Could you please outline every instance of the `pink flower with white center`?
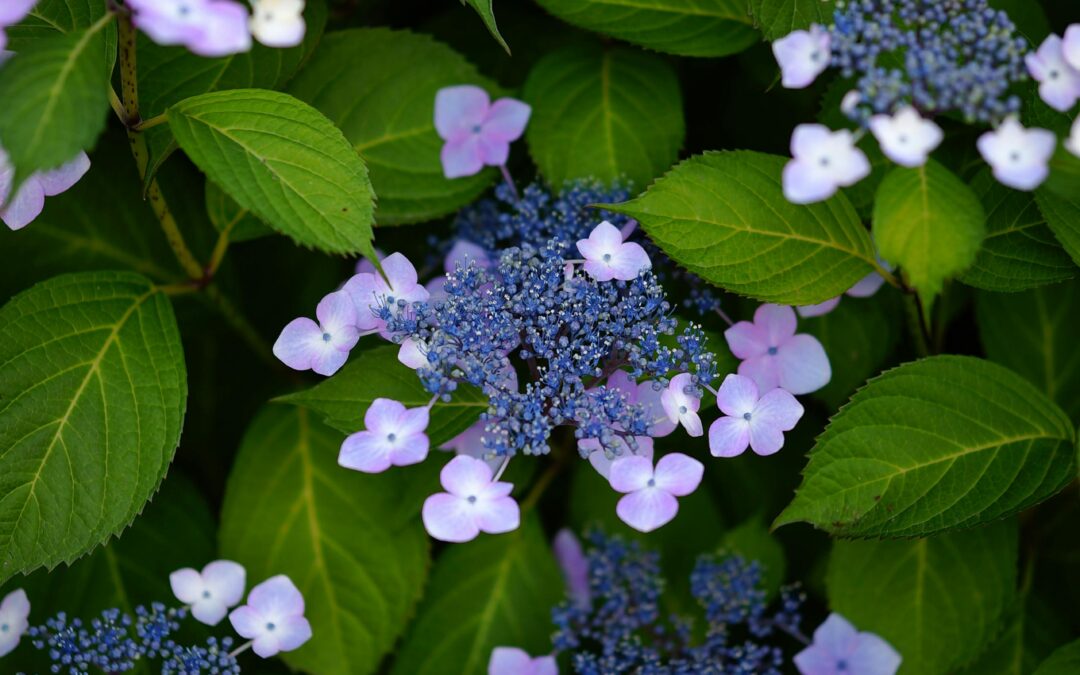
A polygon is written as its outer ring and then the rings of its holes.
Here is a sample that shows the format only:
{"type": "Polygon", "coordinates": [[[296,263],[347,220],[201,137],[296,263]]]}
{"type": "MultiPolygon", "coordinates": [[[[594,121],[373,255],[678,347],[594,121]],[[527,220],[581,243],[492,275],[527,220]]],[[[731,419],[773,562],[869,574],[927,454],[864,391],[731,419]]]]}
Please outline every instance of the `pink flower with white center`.
{"type": "Polygon", "coordinates": [[[19,643],[22,636],[27,630],[29,625],[28,620],[30,609],[30,604],[24,589],[16,589],[5,596],[0,604],[0,658],[13,651],[19,643]]]}
{"type": "Polygon", "coordinates": [[[273,347],[273,354],[289,367],[298,370],[312,370],[318,374],[328,376],[337,372],[346,361],[349,353],[359,340],[359,332],[356,327],[357,319],[355,306],[348,294],[340,290],[325,296],[316,308],[318,323],[307,318],[297,318],[286,325],[273,347]]]}
{"type": "Polygon", "coordinates": [[[1072,24],[1066,30],[1064,34],[1062,49],[1063,56],[1067,64],[1076,70],[1080,70],[1080,24],[1072,24]]]}
{"type": "Polygon", "coordinates": [[[306,0],[251,0],[253,12],[249,25],[251,33],[260,43],[270,47],[285,48],[299,45],[303,40],[306,30],[306,25],[303,15],[306,0]]]}
{"type": "Polygon", "coordinates": [[[394,253],[380,261],[386,278],[376,273],[358,273],[347,281],[343,289],[353,300],[356,311],[356,327],[362,331],[378,331],[386,340],[392,337],[386,330],[386,321],[378,315],[383,307],[396,315],[400,310],[399,302],[408,303],[426,301],[430,298],[428,290],[418,282],[418,277],[415,267],[402,253],[394,253]]]}
{"type": "Polygon", "coordinates": [[[6,152],[0,147],[0,219],[12,230],[19,230],[37,218],[43,210],[46,197],[59,195],[74,186],[86,173],[90,167],[90,161],[86,154],[81,152],[71,161],[56,169],[35,173],[25,180],[14,195],[10,194],[15,168],[10,162],[6,152]]]}
{"type": "Polygon", "coordinates": [[[499,534],[515,530],[520,524],[520,510],[516,501],[509,496],[513,488],[513,484],[494,481],[492,468],[484,461],[464,455],[458,455],[443,467],[440,476],[442,487],[448,491],[427,497],[422,510],[422,519],[429,534],[436,539],[448,542],[459,543],[473,540],[480,532],[499,534]]]}
{"type": "Polygon", "coordinates": [[[670,423],[683,426],[690,436],[697,437],[703,435],[703,425],[697,413],[700,407],[700,398],[687,391],[694,389],[693,377],[688,373],[681,373],[671,379],[667,388],[661,392],[661,405],[670,423]]]}
{"type": "Polygon", "coordinates": [[[761,396],[753,380],[737,374],[728,374],[718,391],[717,404],[724,415],[713,422],[709,431],[709,444],[712,455],[718,457],[734,457],[742,454],[748,446],[758,455],[767,456],[777,453],[784,444],[783,432],[792,430],[803,415],[804,409],[790,393],[783,389],[774,389],[761,396]]]}
{"type": "Polygon", "coordinates": [[[133,23],[155,42],[162,45],[183,45],[196,54],[208,57],[219,57],[248,51],[252,44],[249,26],[249,13],[245,6],[231,0],[127,0],[126,5],[133,13],[133,23]]]}
{"type": "Polygon", "coordinates": [[[558,668],[554,656],[549,655],[533,657],[519,648],[507,647],[497,647],[493,650],[488,667],[488,675],[558,675],[558,668]]]}
{"type": "Polygon", "coordinates": [[[5,49],[7,41],[5,29],[26,17],[36,4],[38,0],[4,0],[0,5],[0,50],[5,49]]]}
{"type": "Polygon", "coordinates": [[[191,615],[201,623],[212,626],[217,625],[228,613],[229,608],[236,606],[243,599],[246,582],[246,572],[243,566],[233,561],[219,560],[207,564],[201,572],[191,568],[185,568],[172,572],[169,577],[172,590],[177,599],[190,607],[191,615]]]}
{"type": "Polygon", "coordinates": [[[725,337],[734,355],[742,360],[737,373],[753,380],[760,391],[768,391],[780,387],[795,395],[808,394],[825,386],[831,380],[831,368],[828,357],[818,339],[808,334],[796,334],[797,322],[795,311],[790,307],[765,303],[756,310],[753,322],[740,321],[725,331],[725,337]]]}
{"type": "Polygon", "coordinates": [[[821,626],[815,629],[813,643],[798,653],[793,660],[801,675],[896,675],[902,660],[900,654],[887,642],[878,635],[867,632],[858,632],[852,624],[838,614],[832,613],[821,626]]]}
{"type": "Polygon", "coordinates": [[[1066,112],[1072,108],[1080,96],[1080,71],[1069,64],[1065,59],[1063,39],[1057,35],[1051,34],[1042,42],[1037,51],[1028,53],[1025,57],[1026,66],[1033,79],[1040,83],[1039,94],[1043,101],[1056,110],[1066,112]]]}
{"type": "Polygon", "coordinates": [[[785,88],[800,89],[809,86],[829,65],[831,54],[831,38],[827,30],[819,25],[813,24],[809,31],[797,30],[774,42],[772,47],[774,55],[781,69],[782,84],[785,88]]]}
{"type": "Polygon", "coordinates": [[[305,606],[303,596],[292,581],[286,575],[278,575],[254,587],[248,596],[247,604],[232,611],[229,616],[230,622],[238,634],[253,641],[252,649],[261,658],[270,658],[281,652],[296,650],[312,637],[311,625],[304,616],[305,606]]]}
{"type": "Polygon", "coordinates": [[[618,501],[616,512],[625,523],[642,532],[650,532],[669,522],[678,514],[678,502],[676,498],[691,494],[701,482],[704,468],[701,462],[680,453],[672,453],[661,458],[654,468],[651,460],[638,456],[620,458],[611,466],[610,485],[617,491],[626,494],[618,501]]]}
{"type": "Polygon", "coordinates": [[[531,107],[523,102],[509,98],[503,98],[491,103],[489,95],[482,88],[470,85],[461,85],[443,88],[436,94],[434,123],[438,134],[445,142],[440,154],[445,177],[449,179],[474,175],[485,166],[504,166],[508,158],[510,143],[522,136],[531,114],[531,107]]]}
{"type": "Polygon", "coordinates": [[[797,204],[808,204],[824,200],[834,195],[840,187],[850,187],[870,174],[871,167],[866,155],[855,146],[855,138],[850,130],[842,129],[835,132],[821,124],[801,124],[795,128],[791,142],[792,160],[787,163],[782,174],[783,193],[790,202],[797,204]]]}
{"type": "Polygon", "coordinates": [[[939,146],[944,137],[943,130],[933,122],[922,117],[913,106],[905,106],[891,116],[879,114],[871,117],[868,124],[871,131],[877,140],[883,153],[894,162],[902,166],[910,168],[920,167],[925,164],[931,152],[939,146]]]}
{"type": "Polygon", "coordinates": [[[567,589],[567,593],[577,606],[586,609],[591,606],[591,590],[589,580],[589,569],[588,562],[579,539],[568,528],[563,528],[556,535],[553,541],[553,551],[563,574],[567,589]]]}
{"type": "Polygon", "coordinates": [[[583,266],[586,273],[597,281],[604,282],[614,279],[629,281],[635,279],[643,269],[651,269],[651,262],[647,254],[639,244],[632,242],[624,242],[622,232],[608,221],[604,221],[593,229],[588,238],[577,241],[577,248],[586,261],[583,266]]]}
{"type": "Polygon", "coordinates": [[[427,456],[429,449],[429,440],[425,432],[429,422],[429,409],[425,407],[408,409],[400,402],[384,398],[376,398],[365,412],[365,430],[347,436],[341,447],[338,463],[344,467],[367,473],[379,473],[393,466],[405,466],[422,462],[427,456]]]}
{"type": "Polygon", "coordinates": [[[1028,129],[1022,126],[1016,117],[1008,117],[996,130],[984,133],[977,141],[977,146],[983,158],[993,169],[993,174],[998,181],[1017,190],[1030,191],[1038,187],[1049,175],[1049,161],[1056,149],[1057,139],[1053,132],[1037,128],[1028,129]]]}
{"type": "Polygon", "coordinates": [[[1076,156],[1080,158],[1080,117],[1072,125],[1070,137],[1066,139],[1064,144],[1067,150],[1076,156]]]}

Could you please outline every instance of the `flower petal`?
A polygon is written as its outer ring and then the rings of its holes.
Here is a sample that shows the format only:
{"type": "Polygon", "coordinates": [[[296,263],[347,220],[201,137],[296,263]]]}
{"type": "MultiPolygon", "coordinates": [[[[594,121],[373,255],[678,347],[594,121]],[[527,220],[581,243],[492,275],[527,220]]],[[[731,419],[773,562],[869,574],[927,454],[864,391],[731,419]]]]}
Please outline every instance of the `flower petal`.
{"type": "Polygon", "coordinates": [[[563,528],[556,535],[553,541],[553,551],[563,573],[569,597],[580,607],[588,607],[590,603],[589,565],[580,541],[569,529],[563,528]]]}
{"type": "Polygon", "coordinates": [[[480,144],[480,137],[475,133],[445,142],[440,155],[445,178],[451,179],[475,175],[483,169],[484,165],[483,154],[480,144]]]}
{"type": "Polygon", "coordinates": [[[493,473],[489,466],[483,461],[466,455],[459,455],[446,464],[441,471],[440,476],[441,484],[449,493],[465,498],[481,494],[491,486],[493,473]]]}
{"type": "Polygon", "coordinates": [[[741,417],[721,417],[714,421],[709,427],[709,446],[711,454],[716,457],[734,457],[742,454],[748,447],[750,440],[749,423],[741,417]]]}
{"type": "Polygon", "coordinates": [[[439,136],[445,140],[456,140],[461,134],[472,133],[473,128],[483,124],[488,114],[490,103],[490,98],[486,91],[473,85],[459,85],[440,89],[436,95],[434,110],[434,123],[439,136]]]}
{"type": "Polygon", "coordinates": [[[202,577],[207,589],[212,593],[213,597],[228,607],[232,607],[240,603],[244,595],[246,583],[246,569],[241,565],[233,561],[225,560],[218,560],[208,564],[203,568],[202,577]]]}
{"type": "Polygon", "coordinates": [[[759,396],[758,388],[752,379],[736,374],[728,374],[717,393],[717,400],[718,408],[726,415],[737,417],[742,417],[745,413],[752,412],[758,402],[759,396]]]}
{"type": "Polygon", "coordinates": [[[866,632],[861,632],[858,637],[858,644],[846,659],[850,671],[854,673],[865,673],[869,675],[895,675],[900,666],[902,660],[900,654],[886,641],[878,635],[866,632]]]}
{"type": "Polygon", "coordinates": [[[768,391],[780,386],[780,371],[777,356],[766,354],[758,357],[745,360],[738,366],[738,374],[752,379],[757,386],[759,391],[768,391]]]}
{"type": "Polygon", "coordinates": [[[740,321],[727,329],[724,333],[725,338],[734,356],[740,359],[748,359],[760,356],[766,353],[770,347],[767,334],[762,328],[749,321],[740,321]]]}
{"type": "MultiPolygon", "coordinates": [[[[808,334],[800,334],[793,337],[780,347],[776,359],[778,366],[779,386],[796,395],[808,394],[821,388],[828,384],[831,378],[831,365],[823,347],[816,337],[808,334]]],[[[759,381],[759,388],[764,389],[759,381]]]]}
{"type": "Polygon", "coordinates": [[[613,489],[619,492],[628,493],[644,489],[653,477],[653,468],[651,459],[639,456],[630,456],[617,459],[611,465],[609,481],[613,489]]]}
{"type": "Polygon", "coordinates": [[[800,317],[809,318],[826,315],[835,309],[840,303],[841,297],[838,296],[817,304],[800,306],[796,307],[796,311],[800,317]]]}
{"type": "Polygon", "coordinates": [[[530,672],[532,659],[525,651],[514,647],[496,647],[492,652],[488,666],[488,675],[526,675],[530,672]]]}
{"type": "Polygon", "coordinates": [[[691,494],[699,486],[703,476],[704,467],[702,463],[682,453],[671,453],[662,457],[657,464],[654,473],[656,486],[676,496],[685,496],[691,494]]]}
{"type": "Polygon", "coordinates": [[[287,575],[276,575],[254,587],[248,597],[247,604],[255,609],[265,616],[282,618],[303,615],[305,608],[304,597],[287,575]]]}
{"type": "Polygon", "coordinates": [[[56,169],[39,173],[37,177],[46,196],[55,196],[65,192],[76,184],[88,171],[90,167],[90,159],[84,152],[80,152],[74,159],[56,169]]]}
{"type": "Polygon", "coordinates": [[[354,347],[360,337],[356,328],[357,318],[357,310],[350,294],[344,291],[338,291],[326,295],[319,303],[316,309],[316,315],[322,328],[325,333],[331,335],[331,341],[336,348],[343,351],[349,351],[354,347]]]}
{"type": "Polygon", "coordinates": [[[278,642],[278,650],[283,651],[292,651],[306,643],[313,635],[309,621],[303,616],[290,616],[281,621],[274,629],[278,642]]]}
{"type": "Polygon", "coordinates": [[[37,177],[32,175],[21,186],[13,198],[3,203],[0,213],[0,217],[11,230],[20,230],[37,218],[43,210],[45,201],[45,194],[37,177]]]}
{"type": "Polygon", "coordinates": [[[311,368],[314,360],[325,348],[322,329],[315,322],[307,318],[297,318],[285,326],[273,347],[273,354],[286,365],[295,370],[307,370],[311,368]]]}
{"type": "Polygon", "coordinates": [[[504,496],[496,499],[481,499],[474,505],[476,522],[481,531],[491,534],[498,534],[516,530],[520,525],[520,509],[518,504],[512,497],[504,496]]]}
{"type": "Polygon", "coordinates": [[[169,578],[171,588],[176,598],[185,604],[190,604],[195,602],[201,598],[205,586],[201,575],[197,570],[190,568],[182,568],[171,573],[169,578]]]}
{"type": "Polygon", "coordinates": [[[367,473],[379,473],[388,469],[391,465],[391,455],[392,447],[386,440],[385,436],[371,431],[361,431],[350,435],[343,441],[340,451],[338,460],[339,466],[367,473]]]}
{"type": "Polygon", "coordinates": [[[609,264],[614,278],[627,281],[635,280],[642,270],[652,269],[651,261],[647,253],[639,244],[632,242],[622,243],[613,256],[609,264]]]}
{"type": "Polygon", "coordinates": [[[772,304],[763,304],[756,309],[754,316],[754,324],[762,328],[769,346],[778,346],[786,340],[795,335],[797,327],[797,317],[792,307],[772,304]]]}
{"type": "Polygon", "coordinates": [[[458,543],[472,540],[481,532],[474,516],[473,509],[465,499],[446,493],[438,493],[428,497],[425,501],[422,510],[422,519],[428,533],[436,539],[447,542],[458,543]]]}
{"type": "Polygon", "coordinates": [[[483,125],[482,135],[489,139],[509,143],[515,141],[523,135],[531,114],[531,106],[521,101],[510,98],[503,98],[495,101],[488,112],[487,118],[483,125]]]}
{"type": "Polygon", "coordinates": [[[627,494],[620,499],[617,505],[616,511],[619,518],[628,525],[641,532],[650,532],[669,522],[678,514],[678,501],[673,495],[663,490],[650,488],[627,494]]]}
{"type": "Polygon", "coordinates": [[[751,422],[752,426],[764,425],[786,431],[793,429],[801,418],[804,412],[804,408],[788,390],[778,388],[768,392],[759,400],[753,409],[751,422]]]}
{"type": "Polygon", "coordinates": [[[750,446],[754,453],[760,456],[768,456],[776,453],[783,447],[784,441],[783,433],[778,428],[762,424],[758,424],[750,423],[749,428],[750,446]]]}

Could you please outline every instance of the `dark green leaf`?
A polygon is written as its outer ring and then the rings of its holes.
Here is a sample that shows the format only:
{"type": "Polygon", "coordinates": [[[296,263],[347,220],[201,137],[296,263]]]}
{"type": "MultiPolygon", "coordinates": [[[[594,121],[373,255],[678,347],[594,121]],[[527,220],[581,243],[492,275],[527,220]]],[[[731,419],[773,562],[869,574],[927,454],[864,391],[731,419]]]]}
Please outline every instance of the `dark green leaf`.
{"type": "Polygon", "coordinates": [[[1030,675],[1054,649],[1068,639],[1069,634],[1066,627],[1060,624],[1057,616],[1036,597],[1022,592],[1007,614],[1004,629],[991,642],[987,649],[972,663],[962,671],[963,675],[1030,675]]]}
{"type": "Polygon", "coordinates": [[[1080,193],[1064,194],[1046,189],[1036,191],[1036,200],[1039,208],[1046,220],[1048,226],[1062,246],[1076,264],[1080,265],[1080,193]]]}
{"type": "Polygon", "coordinates": [[[685,133],[681,93],[675,72],[663,58],[636,50],[589,45],[567,48],[547,55],[534,66],[525,85],[523,96],[534,108],[527,135],[530,151],[541,172],[552,185],[560,186],[567,180],[585,177],[594,177],[606,182],[627,178],[637,186],[644,186],[668,169],[677,158],[685,133]]]}
{"type": "Polygon", "coordinates": [[[706,153],[682,162],[635,200],[609,208],[636,218],[655,243],[677,263],[710,282],[730,291],[765,301],[797,305],[815,304],[841,294],[874,269],[875,253],[869,236],[847,199],[841,194],[823,203],[806,206],[791,205],[783,196],[780,180],[783,158],[747,151],[706,153]]]}
{"type": "Polygon", "coordinates": [[[1035,672],[1035,675],[1075,675],[1080,669],[1080,639],[1056,650],[1047,660],[1043,662],[1035,672]]]}
{"type": "Polygon", "coordinates": [[[183,354],[170,301],[144,277],[123,271],[63,275],[42,283],[13,298],[0,312],[0,496],[0,582],[17,573],[76,559],[128,526],[160,484],[177,446],[185,412],[187,385],[183,354]]]}
{"type": "Polygon", "coordinates": [[[807,28],[814,23],[827,26],[832,23],[835,4],[832,0],[750,0],[750,11],[757,26],[767,40],[772,41],[784,37],[794,30],[807,28]]]}
{"type": "Polygon", "coordinates": [[[462,2],[471,6],[481,18],[491,34],[500,45],[504,48],[509,55],[510,51],[509,47],[499,32],[493,9],[493,0],[462,0],[462,2]]]}
{"type": "Polygon", "coordinates": [[[1003,367],[973,357],[937,356],[906,364],[869,381],[832,420],[815,445],[795,499],[777,519],[774,527],[803,520],[837,535],[896,537],[917,536],[994,521],[1050,497],[1076,475],[1075,429],[1064,412],[1026,380],[1003,367]]]}

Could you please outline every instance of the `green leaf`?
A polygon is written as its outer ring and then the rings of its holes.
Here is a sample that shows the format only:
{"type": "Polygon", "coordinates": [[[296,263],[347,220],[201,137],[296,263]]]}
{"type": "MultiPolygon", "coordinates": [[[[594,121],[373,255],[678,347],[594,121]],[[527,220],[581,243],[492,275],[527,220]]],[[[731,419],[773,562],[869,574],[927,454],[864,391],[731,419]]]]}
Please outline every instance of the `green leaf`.
{"type": "Polygon", "coordinates": [[[575,26],[634,43],[647,48],[682,56],[716,57],[737,53],[757,43],[760,39],[753,27],[745,0],[537,0],[538,4],[557,17],[575,26]]]}
{"type": "Polygon", "coordinates": [[[358,157],[337,128],[318,111],[287,94],[251,89],[210,93],[187,99],[169,109],[169,123],[180,145],[196,165],[241,205],[278,230],[302,244],[335,253],[360,253],[374,261],[372,222],[374,196],[363,161],[358,157]]]}
{"type": "Polygon", "coordinates": [[[784,37],[794,30],[807,28],[814,23],[827,26],[832,23],[835,4],[832,0],[750,0],[750,11],[756,24],[767,40],[772,41],[784,37]]]}
{"type": "Polygon", "coordinates": [[[0,470],[0,581],[42,567],[75,560],[129,525],[160,484],[177,446],[185,412],[187,385],[184,360],[175,319],[168,299],[146,279],[131,272],[101,272],[64,275],[37,285],[10,300],[0,312],[0,470]]]}
{"type": "Polygon", "coordinates": [[[1053,400],[1075,421],[1080,421],[1080,351],[1076,347],[1076,318],[1080,313],[1080,282],[1072,281],[1022,292],[1006,294],[982,293],[977,295],[976,314],[980,337],[988,357],[1022,375],[1053,400]]]}
{"type": "Polygon", "coordinates": [[[259,238],[273,233],[272,229],[247,209],[242,207],[211,180],[206,180],[205,197],[208,218],[218,232],[227,235],[229,242],[241,242],[259,238]]]}
{"type": "Polygon", "coordinates": [[[903,657],[899,675],[944,675],[976,657],[996,635],[1015,595],[1018,542],[1016,522],[1009,520],[981,528],[924,539],[901,541],[836,541],[826,577],[830,607],[852,622],[859,630],[873,632],[886,639],[903,657]]]}
{"type": "Polygon", "coordinates": [[[1080,639],[1058,649],[1045,661],[1039,666],[1034,675],[1073,675],[1080,670],[1080,639]]]}
{"type": "Polygon", "coordinates": [[[777,519],[773,527],[803,520],[839,536],[909,537],[925,535],[997,520],[1049,497],[1075,477],[1074,427],[1064,412],[1026,380],[1001,366],[972,357],[938,356],[902,365],[867,383],[832,420],[812,450],[802,483],[793,501],[777,519]]]}
{"type": "Polygon", "coordinates": [[[1010,20],[1016,25],[1020,34],[1026,38],[1031,45],[1038,45],[1051,31],[1050,23],[1040,3],[1027,0],[989,0],[988,4],[992,7],[1006,11],[1010,20]]]}
{"type": "Polygon", "coordinates": [[[291,93],[322,111],[337,124],[368,165],[379,202],[376,220],[381,226],[420,222],[446,215],[475,200],[492,182],[497,172],[489,167],[476,176],[450,180],[444,177],[440,157],[443,142],[434,129],[434,102],[437,91],[451,85],[474,84],[494,93],[494,87],[457,52],[427,36],[382,28],[339,31],[328,35],[290,87],[291,93]]]}
{"type": "Polygon", "coordinates": [[[1076,264],[1080,266],[1080,193],[1064,194],[1046,189],[1036,191],[1036,201],[1040,210],[1045,218],[1048,226],[1062,246],[1076,264]]]}
{"type": "Polygon", "coordinates": [[[768,302],[796,305],[815,304],[841,294],[874,269],[875,255],[871,239],[844,195],[810,206],[793,205],[784,198],[779,178],[785,161],[779,157],[747,151],[706,153],[682,162],[635,200],[608,208],[635,217],[655,243],[678,264],[721,288],[768,302]]]}
{"type": "MultiPolygon", "coordinates": [[[[107,0],[39,0],[22,21],[6,29],[8,40],[7,49],[18,54],[34,42],[54,37],[58,34],[67,34],[90,27],[106,13],[107,0]]],[[[116,60],[117,32],[115,24],[111,24],[105,28],[106,47],[103,54],[103,66],[106,77],[111,75],[116,60]]]]}
{"type": "Polygon", "coordinates": [[[63,35],[31,41],[0,70],[0,128],[0,134],[11,163],[16,167],[13,190],[26,178],[37,171],[53,169],[73,159],[79,152],[90,148],[104,129],[108,106],[109,71],[101,66],[107,62],[108,37],[113,15],[105,12],[90,27],[74,29],[63,35]]]}
{"type": "Polygon", "coordinates": [[[536,63],[525,84],[523,98],[534,107],[527,136],[530,151],[541,172],[552,185],[560,186],[567,180],[593,176],[605,182],[627,178],[641,187],[670,167],[677,158],[685,133],[681,92],[674,70],[663,58],[636,50],[583,45],[566,48],[549,54],[536,63]]]}
{"type": "Polygon", "coordinates": [[[437,675],[451,672],[463,675],[485,675],[492,649],[498,646],[514,646],[533,654],[550,653],[552,628],[550,609],[563,598],[563,581],[537,518],[527,514],[518,530],[500,535],[484,535],[473,541],[448,547],[436,562],[427,591],[408,634],[397,653],[391,675],[437,675]]]}
{"type": "Polygon", "coordinates": [[[1022,589],[1020,595],[1006,616],[1004,629],[993,639],[988,647],[978,658],[961,672],[965,675],[1029,675],[1036,670],[1040,662],[1049,656],[1052,651],[1070,637],[1067,628],[1058,621],[1058,617],[1036,596],[1027,595],[1022,589]]]}
{"type": "MultiPolygon", "coordinates": [[[[397,361],[397,346],[380,346],[355,354],[340,371],[310,389],[283,396],[275,400],[306,407],[322,415],[327,424],[345,433],[352,433],[364,428],[364,414],[375,398],[389,398],[401,402],[408,407],[420,407],[428,404],[432,396],[422,385],[415,372],[397,361]]],[[[451,439],[469,427],[488,406],[487,398],[478,390],[470,387],[461,387],[454,393],[452,402],[436,401],[431,410],[430,421],[427,432],[433,448],[451,439]]]]}
{"type": "Polygon", "coordinates": [[[973,265],[959,277],[965,284],[991,291],[1015,292],[1072,278],[1077,272],[1077,268],[1047,226],[1032,194],[1008,189],[996,181],[987,170],[982,170],[970,184],[985,208],[987,215],[987,235],[973,265]]]}
{"type": "Polygon", "coordinates": [[[495,18],[493,8],[493,0],[462,0],[463,4],[467,4],[473,8],[481,18],[487,28],[491,34],[509,55],[511,50],[500,33],[495,18]]]}
{"type": "Polygon", "coordinates": [[[967,269],[973,263],[986,232],[986,217],[979,199],[967,185],[941,164],[929,159],[925,165],[916,169],[896,168],[887,175],[878,189],[873,217],[873,236],[882,258],[901,267],[910,285],[916,289],[927,307],[941,291],[944,282],[967,269]]]}
{"type": "Polygon", "coordinates": [[[318,423],[302,408],[270,406],[257,416],[245,436],[228,481],[220,531],[221,555],[244,564],[253,583],[279,573],[291,577],[305,597],[306,615],[312,625],[313,639],[299,650],[280,655],[291,667],[322,675],[374,673],[382,657],[392,648],[419,599],[429,564],[428,539],[418,521],[400,519],[406,485],[414,473],[402,471],[370,476],[338,467],[336,460],[342,435],[318,423]]]}

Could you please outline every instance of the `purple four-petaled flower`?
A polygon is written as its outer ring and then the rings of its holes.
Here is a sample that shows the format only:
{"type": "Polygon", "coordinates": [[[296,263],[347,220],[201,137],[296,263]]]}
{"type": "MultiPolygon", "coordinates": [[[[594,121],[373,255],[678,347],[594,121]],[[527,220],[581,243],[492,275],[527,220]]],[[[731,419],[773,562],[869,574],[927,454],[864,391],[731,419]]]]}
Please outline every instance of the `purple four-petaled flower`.
{"type": "Polygon", "coordinates": [[[441,152],[441,158],[444,174],[448,179],[474,175],[485,166],[503,166],[508,159],[510,143],[521,137],[531,114],[531,108],[523,102],[509,98],[503,98],[492,103],[486,91],[473,85],[461,85],[443,88],[436,94],[434,123],[438,134],[445,142],[441,152]]]}
{"type": "Polygon", "coordinates": [[[290,579],[284,575],[278,575],[254,587],[250,593],[246,604],[232,611],[229,616],[230,622],[238,634],[252,641],[252,650],[262,658],[269,658],[281,652],[296,650],[312,637],[312,629],[304,615],[305,607],[303,596],[290,579]]]}
{"type": "Polygon", "coordinates": [[[189,606],[192,616],[199,622],[213,626],[218,624],[228,613],[229,608],[236,606],[243,599],[246,583],[246,572],[244,567],[235,562],[226,560],[219,560],[207,564],[201,572],[191,568],[178,569],[170,574],[170,585],[177,599],[189,606]]]}
{"type": "Polygon", "coordinates": [[[787,390],[776,388],[759,397],[759,389],[752,379],[736,374],[729,374],[718,391],[717,404],[724,415],[713,422],[709,430],[710,452],[717,457],[733,457],[742,454],[748,446],[759,456],[773,455],[782,448],[784,441],[783,432],[793,429],[805,410],[787,390]]]}
{"type": "Polygon", "coordinates": [[[422,519],[429,534],[439,540],[458,543],[473,540],[480,532],[498,534],[514,530],[520,525],[520,510],[516,501],[509,496],[513,488],[513,484],[494,481],[492,469],[484,461],[465,455],[458,455],[444,466],[440,475],[442,486],[447,492],[434,494],[426,499],[422,511],[422,519]]]}
{"type": "Polygon", "coordinates": [[[429,450],[429,440],[425,432],[429,422],[429,409],[425,407],[408,409],[400,402],[384,398],[376,398],[365,412],[365,430],[347,436],[341,447],[338,463],[344,467],[368,473],[382,472],[393,466],[405,466],[421,462],[426,458],[429,450]]]}
{"type": "Polygon", "coordinates": [[[794,663],[802,675],[894,675],[900,666],[901,657],[891,645],[876,634],[857,631],[854,626],[839,614],[833,613],[815,630],[813,643],[794,656],[794,663]]]}
{"type": "Polygon", "coordinates": [[[357,311],[352,298],[345,291],[337,291],[329,294],[321,300],[316,310],[318,323],[307,318],[297,318],[286,325],[273,347],[273,354],[289,367],[298,370],[312,370],[319,374],[328,376],[337,372],[346,361],[349,353],[358,341],[360,336],[357,326],[357,311]]]}
{"type": "Polygon", "coordinates": [[[637,243],[624,241],[621,231],[608,221],[603,221],[593,229],[588,238],[577,241],[577,248],[585,260],[583,267],[586,273],[597,281],[605,282],[614,279],[629,281],[635,279],[643,269],[651,269],[651,262],[645,250],[637,243]]]}
{"type": "Polygon", "coordinates": [[[488,675],[558,675],[557,663],[554,656],[548,655],[532,657],[522,649],[511,647],[497,647],[493,650],[488,667],[488,675]]]}
{"type": "Polygon", "coordinates": [[[676,498],[691,494],[701,482],[704,468],[701,462],[681,453],[672,453],[661,458],[654,468],[651,459],[639,456],[622,457],[612,464],[610,474],[610,484],[616,491],[626,493],[617,504],[617,514],[625,523],[642,532],[649,532],[669,522],[678,514],[678,502],[676,498]]]}
{"type": "Polygon", "coordinates": [[[831,369],[828,357],[818,339],[808,334],[796,334],[797,323],[796,312],[790,307],[765,303],[756,310],[753,322],[742,321],[735,324],[724,333],[733,354],[742,361],[737,372],[755,381],[760,392],[780,387],[795,395],[807,394],[824,387],[831,380],[831,369]]]}

